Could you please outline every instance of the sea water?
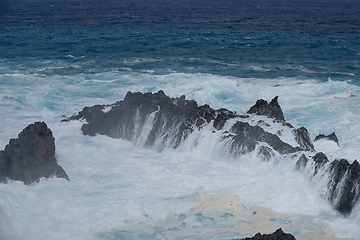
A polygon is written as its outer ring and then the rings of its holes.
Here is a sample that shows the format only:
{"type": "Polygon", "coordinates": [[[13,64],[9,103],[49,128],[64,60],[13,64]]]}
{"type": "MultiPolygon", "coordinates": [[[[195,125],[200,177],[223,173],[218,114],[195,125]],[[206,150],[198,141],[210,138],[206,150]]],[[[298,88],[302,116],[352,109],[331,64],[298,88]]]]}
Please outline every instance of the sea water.
{"type": "Polygon", "coordinates": [[[268,162],[264,162],[253,153],[234,158],[215,140],[220,136],[205,128],[194,133],[176,149],[166,148],[160,151],[143,147],[140,141],[133,143],[104,136],[84,136],[80,129],[83,122],[60,122],[63,118],[95,104],[109,104],[123,99],[128,91],[153,92],[162,89],[170,97],[186,96],[197,101],[199,105],[208,104],[214,109],[224,108],[244,114],[259,98],[269,101],[277,95],[286,120],[295,127],[307,127],[313,140],[316,135],[336,132],[340,145],[324,140],[314,143],[317,151],[324,151],[331,160],[345,158],[350,162],[359,158],[360,140],[360,78],[360,54],[357,3],[352,1],[341,2],[313,1],[298,3],[277,1],[269,3],[265,1],[218,3],[214,1],[202,2],[122,2],[110,1],[106,5],[94,1],[87,4],[74,1],[45,2],[41,1],[11,2],[5,1],[0,7],[0,150],[27,125],[36,121],[45,121],[55,136],[57,162],[67,171],[70,181],[55,178],[43,179],[37,184],[25,186],[22,182],[11,181],[0,185],[0,239],[199,239],[228,239],[248,237],[258,232],[269,233],[280,227],[300,239],[332,239],[341,238],[360,239],[360,205],[356,206],[350,216],[345,217],[336,212],[325,198],[326,180],[311,181],[306,172],[293,171],[297,159],[277,155],[268,162]]]}

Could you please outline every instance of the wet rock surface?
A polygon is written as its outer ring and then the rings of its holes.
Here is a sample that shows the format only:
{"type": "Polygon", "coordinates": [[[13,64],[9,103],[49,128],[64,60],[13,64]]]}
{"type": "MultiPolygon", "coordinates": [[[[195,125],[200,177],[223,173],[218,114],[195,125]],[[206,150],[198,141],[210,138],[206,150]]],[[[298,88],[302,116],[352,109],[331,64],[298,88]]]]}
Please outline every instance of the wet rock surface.
{"type": "Polygon", "coordinates": [[[332,133],[328,135],[320,134],[315,137],[314,141],[319,141],[317,140],[325,139],[333,141],[339,146],[339,141],[334,131],[333,133],[332,133]]]}
{"type": "MultiPolygon", "coordinates": [[[[252,237],[250,238],[246,238],[242,240],[296,240],[294,236],[292,234],[284,233],[282,229],[280,228],[273,233],[269,234],[264,234],[258,233],[252,237]]],[[[239,238],[238,240],[240,240],[239,238]]]]}
{"type": "Polygon", "coordinates": [[[37,122],[28,126],[19,134],[17,139],[11,139],[9,143],[4,150],[0,151],[0,182],[6,182],[8,179],[13,180],[22,181],[26,184],[37,182],[40,178],[44,177],[47,178],[52,176],[62,178],[69,179],[66,173],[62,167],[58,165],[55,156],[55,140],[51,131],[44,122],[37,122]]]}
{"type": "MultiPolygon", "coordinates": [[[[67,121],[85,119],[86,123],[82,127],[82,131],[84,135],[96,136],[96,134],[105,135],[116,138],[121,138],[135,142],[140,138],[146,137],[144,146],[149,147],[156,145],[167,145],[175,148],[197,128],[200,128],[206,124],[211,123],[216,130],[222,130],[227,120],[235,118],[240,119],[230,128],[230,134],[223,138],[231,138],[231,150],[237,155],[253,151],[259,142],[267,143],[272,149],[281,153],[290,153],[302,150],[301,146],[307,147],[306,143],[296,147],[294,147],[284,142],[275,134],[267,132],[259,126],[254,126],[240,120],[242,119],[246,119],[250,116],[246,114],[239,115],[233,112],[223,108],[216,110],[212,109],[209,105],[198,106],[197,102],[193,100],[186,100],[184,95],[179,98],[170,98],[162,91],[155,93],[136,93],[128,92],[123,101],[119,101],[111,105],[98,105],[91,107],[85,107],[83,110],[69,118],[62,120],[67,121]],[[148,132],[144,132],[144,128],[148,128],[148,132]],[[109,111],[103,110],[110,107],[109,111]]],[[[285,122],[281,109],[275,97],[269,104],[263,100],[257,102],[248,112],[266,116],[279,121],[285,122]]],[[[301,140],[304,142],[308,140],[301,140]]]]}
{"type": "MultiPolygon", "coordinates": [[[[137,93],[128,92],[124,100],[108,105],[97,105],[90,107],[85,107],[82,111],[62,121],[86,120],[81,129],[84,135],[94,136],[98,134],[105,135],[115,138],[122,138],[147,147],[154,147],[161,151],[166,147],[176,148],[193,132],[211,124],[213,133],[221,131],[222,137],[220,141],[225,141],[232,155],[237,157],[250,152],[257,151],[259,158],[267,162],[277,154],[291,154],[298,157],[294,170],[311,171],[310,181],[321,172],[330,175],[328,185],[328,199],[339,212],[345,215],[349,214],[354,206],[359,202],[360,187],[360,164],[355,160],[351,165],[346,159],[336,160],[329,160],[325,153],[316,152],[309,133],[305,127],[295,128],[285,120],[283,113],[276,97],[269,103],[262,99],[258,100],[245,114],[239,114],[223,108],[216,110],[207,105],[199,106],[195,100],[186,100],[184,95],[175,99],[167,96],[161,90],[156,93],[137,93]],[[294,140],[286,143],[281,136],[284,129],[292,134],[294,140]],[[283,128],[276,132],[268,130],[275,126],[283,128]]],[[[339,143],[334,133],[327,136],[320,136],[315,139],[325,138],[339,143]]]]}
{"type": "Polygon", "coordinates": [[[278,96],[274,97],[270,103],[262,99],[257,100],[255,105],[252,106],[247,112],[247,113],[252,114],[261,115],[276,119],[277,120],[284,121],[285,119],[281,108],[278,102],[278,96]]]}
{"type": "MultiPolygon", "coordinates": [[[[327,186],[328,190],[327,195],[328,200],[330,201],[334,208],[344,215],[349,215],[356,204],[359,203],[360,197],[360,165],[356,159],[351,164],[345,159],[337,159],[330,161],[326,155],[322,152],[317,152],[311,159],[313,163],[310,167],[310,171],[312,172],[312,176],[316,176],[321,172],[328,181],[327,186]]],[[[304,170],[309,161],[304,154],[302,154],[296,164],[295,170],[304,170]]]]}

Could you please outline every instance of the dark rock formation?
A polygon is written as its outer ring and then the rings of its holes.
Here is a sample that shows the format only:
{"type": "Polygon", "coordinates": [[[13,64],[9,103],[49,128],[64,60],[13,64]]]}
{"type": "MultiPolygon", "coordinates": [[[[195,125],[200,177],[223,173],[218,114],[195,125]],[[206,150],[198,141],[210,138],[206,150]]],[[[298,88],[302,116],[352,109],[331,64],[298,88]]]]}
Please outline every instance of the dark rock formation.
{"type": "Polygon", "coordinates": [[[254,150],[258,142],[262,142],[266,143],[270,146],[276,151],[282,154],[292,153],[301,149],[295,148],[288,144],[282,141],[277,135],[267,132],[262,128],[258,126],[251,126],[248,122],[243,122],[237,121],[231,128],[229,132],[234,134],[229,136],[233,139],[231,147],[231,151],[235,152],[239,155],[243,154],[247,152],[250,152],[254,150]]]}
{"type": "Polygon", "coordinates": [[[173,147],[177,147],[186,136],[193,131],[194,127],[201,127],[204,123],[208,123],[213,120],[215,128],[221,129],[227,119],[235,117],[234,113],[228,110],[224,109],[215,110],[206,105],[198,107],[197,102],[193,100],[185,100],[185,95],[178,98],[170,98],[162,91],[155,93],[134,93],[128,92],[123,101],[119,101],[114,104],[109,106],[103,105],[98,105],[91,107],[86,107],[78,114],[63,121],[84,119],[88,122],[81,127],[84,135],[96,136],[96,134],[105,135],[115,138],[121,138],[135,142],[140,138],[146,137],[144,146],[153,146],[157,139],[173,147]],[[110,111],[104,112],[105,107],[111,107],[110,111]],[[149,128],[147,133],[143,130],[145,125],[149,128]]]}
{"type": "Polygon", "coordinates": [[[270,103],[266,103],[268,102],[262,99],[258,100],[257,100],[256,104],[249,109],[247,113],[251,114],[262,115],[279,120],[284,121],[285,119],[283,115],[283,113],[279,104],[278,103],[278,96],[275,96],[270,103]]]}
{"type": "MultiPolygon", "coordinates": [[[[318,175],[320,170],[325,173],[327,173],[329,178],[327,185],[328,191],[326,195],[328,199],[336,210],[338,210],[341,214],[346,215],[350,214],[354,206],[359,203],[360,199],[360,165],[356,159],[351,165],[347,160],[343,159],[338,160],[336,159],[330,162],[327,156],[322,152],[318,152],[311,158],[313,161],[312,168],[312,176],[318,175]]],[[[296,164],[295,169],[298,170],[304,169],[309,161],[304,154],[302,154],[296,164]]]]}
{"type": "Polygon", "coordinates": [[[297,129],[294,129],[293,132],[294,133],[296,142],[299,144],[300,148],[306,151],[313,151],[315,150],[311,140],[310,135],[305,127],[301,127],[297,129]]]}
{"type": "Polygon", "coordinates": [[[310,152],[315,154],[309,160],[305,154],[301,155],[295,166],[296,171],[305,169],[311,172],[310,180],[328,176],[318,175],[319,171],[328,172],[331,176],[328,186],[329,200],[337,210],[346,215],[359,201],[360,172],[357,161],[351,164],[344,160],[330,162],[326,155],[321,152],[316,153],[309,134],[306,128],[302,127],[296,129],[285,121],[277,96],[269,103],[260,99],[248,110],[247,114],[239,115],[226,109],[213,110],[209,105],[198,106],[197,102],[193,100],[186,100],[184,95],[179,98],[170,98],[162,91],[155,93],[134,93],[128,92],[124,100],[110,105],[98,105],[91,107],[85,107],[82,111],[62,121],[78,120],[82,119],[86,120],[82,127],[83,134],[93,136],[97,134],[105,135],[116,138],[122,138],[146,147],[153,147],[160,151],[167,147],[177,148],[192,132],[210,125],[212,133],[221,132],[221,137],[219,141],[226,146],[229,153],[236,157],[246,153],[257,151],[257,156],[264,161],[268,161],[277,154],[292,154],[293,156],[299,152],[310,152]],[[282,140],[282,134],[285,130],[292,133],[297,146],[292,146],[282,140]],[[267,116],[270,121],[263,119],[257,119],[253,114],[267,116]],[[264,129],[274,129],[281,128],[277,133],[269,132],[264,129]]]}
{"type": "MultiPolygon", "coordinates": [[[[346,159],[337,160],[336,159],[329,163],[325,165],[328,161],[325,155],[325,159],[322,156],[321,165],[318,165],[318,168],[323,167],[325,171],[329,173],[330,177],[328,184],[328,197],[334,208],[344,215],[350,214],[354,206],[359,202],[360,198],[360,165],[356,159],[351,165],[346,159]]],[[[317,171],[313,174],[316,175],[317,171]]]]}
{"type": "Polygon", "coordinates": [[[338,139],[335,133],[336,132],[334,132],[330,134],[326,136],[327,135],[321,134],[316,136],[314,140],[315,141],[317,141],[321,139],[325,139],[333,141],[339,146],[338,139]]]}
{"type": "Polygon", "coordinates": [[[281,228],[278,228],[274,233],[270,234],[263,234],[258,233],[252,237],[250,238],[246,238],[243,240],[296,240],[294,236],[291,234],[284,233],[281,228]]]}
{"type": "Polygon", "coordinates": [[[9,143],[2,152],[0,150],[0,182],[4,182],[8,179],[22,181],[26,184],[29,184],[37,181],[41,178],[55,176],[61,178],[69,179],[62,167],[58,165],[54,155],[55,155],[55,149],[54,138],[51,131],[44,122],[37,122],[28,126],[18,135],[18,139],[11,139],[9,143]]]}
{"type": "MultiPolygon", "coordinates": [[[[185,95],[178,98],[170,98],[162,91],[155,93],[134,93],[128,92],[124,100],[111,105],[98,105],[91,107],[86,107],[79,113],[62,121],[85,119],[87,122],[82,127],[83,134],[93,136],[97,134],[110,136],[116,138],[122,138],[137,143],[142,142],[141,144],[147,147],[158,146],[168,146],[176,148],[185,139],[196,129],[212,122],[214,129],[218,130],[222,130],[226,122],[231,118],[245,119],[249,118],[249,115],[238,115],[233,112],[226,109],[221,109],[215,110],[206,105],[198,107],[197,102],[193,100],[185,100],[185,95]],[[103,110],[107,108],[111,108],[108,112],[103,110]]],[[[238,120],[228,132],[231,134],[224,134],[224,140],[231,140],[231,150],[236,156],[244,153],[253,151],[259,142],[263,142],[269,145],[273,150],[283,154],[290,153],[301,150],[306,150],[299,147],[294,147],[282,141],[278,135],[267,132],[259,126],[253,126],[248,123],[238,120]]],[[[281,108],[277,102],[277,96],[268,104],[259,100],[256,105],[251,108],[248,113],[264,114],[267,116],[280,120],[284,120],[281,108]]],[[[271,153],[271,149],[266,151],[261,151],[268,157],[271,153]]]]}
{"type": "Polygon", "coordinates": [[[323,152],[320,152],[318,153],[311,158],[314,160],[315,164],[314,170],[314,174],[315,176],[318,172],[319,168],[323,167],[325,164],[329,162],[328,158],[326,156],[323,152]]]}

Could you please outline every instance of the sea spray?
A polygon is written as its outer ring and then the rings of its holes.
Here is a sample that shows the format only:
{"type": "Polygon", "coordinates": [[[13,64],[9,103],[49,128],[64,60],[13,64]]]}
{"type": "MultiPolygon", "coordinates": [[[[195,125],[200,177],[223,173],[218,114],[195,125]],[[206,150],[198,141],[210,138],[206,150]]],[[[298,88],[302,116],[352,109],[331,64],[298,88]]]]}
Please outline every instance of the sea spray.
{"type": "MultiPolygon", "coordinates": [[[[351,161],[357,157],[357,138],[350,137],[359,132],[352,119],[358,115],[357,111],[347,111],[345,118],[336,112],[334,118],[326,117],[327,111],[335,102],[338,108],[350,110],[351,104],[357,101],[357,87],[345,82],[334,82],[325,83],[309,80],[300,80],[296,85],[284,79],[271,80],[268,85],[265,80],[257,79],[249,80],[198,74],[174,74],[162,76],[141,74],[134,76],[139,80],[144,80],[144,86],[124,85],[118,80],[119,88],[114,87],[111,82],[99,82],[88,85],[78,76],[63,78],[77,80],[69,85],[57,84],[59,77],[54,76],[47,79],[56,85],[36,95],[36,90],[47,82],[26,86],[27,94],[35,98],[26,98],[25,104],[11,99],[4,99],[3,110],[3,124],[11,127],[3,128],[1,140],[4,147],[10,138],[16,137],[19,131],[30,122],[44,119],[52,130],[56,141],[56,157],[69,176],[70,182],[55,179],[43,180],[38,185],[27,187],[15,182],[0,186],[4,196],[1,206],[10,223],[12,234],[20,238],[53,239],[59,238],[94,239],[103,234],[113,231],[126,231],[140,228],[145,221],[151,230],[165,218],[175,216],[174,222],[182,214],[193,216],[195,223],[196,215],[191,210],[196,204],[190,199],[201,187],[206,195],[231,194],[241,204],[249,208],[257,205],[280,214],[302,216],[301,221],[288,231],[298,236],[310,236],[307,232],[298,234],[296,227],[311,222],[314,234],[322,234],[322,228],[313,222],[323,224],[337,236],[356,238],[359,234],[357,230],[357,207],[348,220],[339,216],[321,196],[321,182],[312,186],[307,177],[293,170],[297,159],[276,157],[267,163],[260,160],[256,152],[242,156],[239,161],[224,153],[224,146],[216,143],[220,133],[212,133],[210,124],[208,130],[195,131],[178,149],[165,148],[161,154],[154,150],[135,146],[127,141],[100,136],[91,137],[81,135],[81,126],[84,122],[61,123],[62,115],[70,115],[87,105],[110,104],[123,98],[128,90],[139,90],[158,89],[155,83],[164,88],[170,96],[175,97],[184,94],[190,99],[197,99],[199,103],[234,110],[239,114],[245,112],[258,98],[271,99],[276,91],[286,119],[296,127],[304,126],[308,128],[312,137],[316,134],[333,130],[333,125],[340,140],[340,147],[333,149],[332,156],[344,156],[351,161]],[[314,92],[300,92],[294,97],[295,89],[310,88],[314,92]],[[222,96],[218,95],[219,89],[210,90],[212,84],[221,86],[222,96]],[[218,84],[220,80],[233,87],[229,90],[228,86],[218,84]],[[324,91],[321,101],[314,96],[324,91]],[[328,87],[338,90],[329,95],[328,87]],[[296,99],[301,99],[302,107],[296,104],[296,99]],[[110,89],[104,99],[106,87],[110,89]],[[340,118],[340,125],[334,124],[340,118]],[[89,91],[82,92],[82,87],[89,91]],[[319,116],[322,124],[318,122],[319,116]]],[[[6,84],[2,96],[16,97],[25,94],[6,84]]],[[[184,228],[185,233],[193,237],[191,231],[199,232],[207,232],[205,224],[196,229],[184,228]]],[[[292,133],[284,132],[281,138],[288,141],[292,133]]],[[[276,123],[273,128],[268,127],[267,131],[277,133],[276,123]]],[[[219,212],[219,223],[224,214],[219,212]]],[[[262,120],[260,115],[254,122],[262,120]]],[[[120,80],[123,74],[116,74],[120,80]]],[[[234,233],[229,224],[230,234],[234,233]]]]}

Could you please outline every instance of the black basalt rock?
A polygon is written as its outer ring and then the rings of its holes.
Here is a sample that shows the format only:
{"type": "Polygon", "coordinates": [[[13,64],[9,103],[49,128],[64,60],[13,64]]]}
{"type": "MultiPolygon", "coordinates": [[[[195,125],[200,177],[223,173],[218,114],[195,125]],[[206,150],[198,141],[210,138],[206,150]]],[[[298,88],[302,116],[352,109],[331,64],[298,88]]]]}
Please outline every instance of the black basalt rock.
{"type": "MultiPolygon", "coordinates": [[[[223,108],[216,110],[212,109],[209,105],[198,106],[197,102],[193,100],[186,100],[184,95],[179,98],[170,98],[161,90],[156,93],[137,93],[128,92],[123,101],[119,101],[111,105],[96,105],[92,107],[86,107],[79,113],[62,121],[85,119],[86,122],[81,129],[84,135],[96,136],[96,134],[105,135],[116,138],[122,138],[147,147],[168,145],[175,148],[195,130],[213,121],[213,126],[217,131],[222,130],[225,124],[228,120],[233,118],[246,119],[250,115],[238,115],[233,112],[223,108]]],[[[295,148],[281,140],[277,135],[267,132],[261,126],[251,126],[248,122],[238,121],[231,127],[230,131],[232,134],[224,138],[231,138],[231,152],[235,154],[241,154],[253,151],[259,142],[265,142],[274,150],[282,154],[291,153],[304,149],[300,147],[295,148]]],[[[257,114],[265,114],[279,120],[284,119],[276,97],[268,104],[263,102],[263,100],[258,100],[256,105],[248,112],[254,112],[257,114]]],[[[261,148],[259,151],[267,161],[272,155],[272,150],[261,148]]]]}
{"type": "MultiPolygon", "coordinates": [[[[321,152],[315,152],[308,130],[304,127],[295,129],[292,125],[286,122],[276,96],[269,104],[263,99],[257,100],[255,105],[250,108],[247,114],[238,115],[234,112],[223,108],[215,110],[208,105],[199,106],[195,100],[186,100],[184,95],[178,98],[170,98],[161,90],[155,93],[128,92],[123,100],[109,105],[97,105],[90,107],[85,107],[82,111],[62,121],[81,120],[86,120],[81,129],[84,135],[94,136],[98,134],[116,138],[121,138],[145,147],[152,147],[159,151],[167,147],[176,148],[192,133],[197,130],[204,129],[216,134],[212,135],[226,148],[225,152],[235,157],[251,152],[256,151],[258,158],[264,161],[269,161],[277,154],[290,154],[292,158],[300,152],[302,154],[296,163],[295,170],[305,170],[311,173],[310,180],[316,180],[329,177],[327,197],[334,207],[344,215],[348,214],[359,201],[360,189],[360,166],[356,160],[351,165],[345,160],[336,160],[330,163],[326,155],[321,152]],[[282,133],[290,130],[297,145],[293,146],[293,141],[290,143],[284,142],[282,133]],[[252,115],[263,115],[273,119],[268,121],[252,115]],[[315,155],[308,159],[309,152],[315,155]],[[282,128],[275,132],[278,127],[282,128]]],[[[195,134],[192,140],[196,145],[198,140],[195,134]]],[[[4,154],[0,152],[1,159],[4,154]]]]}
{"type": "Polygon", "coordinates": [[[314,175],[316,175],[317,174],[319,169],[325,165],[325,164],[329,162],[328,158],[327,157],[323,152],[320,152],[316,154],[311,158],[314,160],[315,164],[314,171],[314,175]]]}
{"type": "Polygon", "coordinates": [[[282,154],[293,153],[299,150],[286,143],[282,141],[277,135],[267,132],[262,128],[258,126],[252,126],[246,122],[242,122],[238,121],[231,127],[230,131],[232,140],[231,151],[236,153],[238,155],[253,151],[255,148],[258,142],[265,142],[270,146],[276,151],[282,154]]]}
{"type": "Polygon", "coordinates": [[[299,144],[300,148],[306,151],[313,151],[315,150],[311,140],[310,135],[308,131],[305,127],[299,127],[301,128],[294,129],[293,132],[295,136],[295,141],[299,144]]]}
{"type": "MultiPolygon", "coordinates": [[[[313,176],[317,175],[320,169],[323,169],[323,172],[328,174],[329,179],[327,185],[328,191],[327,196],[333,207],[343,215],[349,215],[356,204],[359,204],[360,198],[360,165],[356,159],[351,164],[345,159],[336,159],[330,162],[325,154],[320,152],[311,158],[314,160],[314,172],[313,176]]],[[[297,164],[301,165],[302,161],[301,156],[297,164]]]]}
{"type": "Polygon", "coordinates": [[[105,135],[116,138],[122,138],[134,142],[138,140],[142,133],[146,124],[151,125],[144,145],[149,147],[155,145],[157,140],[176,148],[181,141],[187,137],[196,127],[200,128],[205,124],[214,121],[214,128],[221,129],[227,120],[237,115],[226,109],[214,110],[207,105],[199,106],[195,100],[186,100],[184,95],[179,98],[170,98],[161,90],[156,93],[145,93],[135,92],[137,93],[128,92],[123,101],[119,101],[111,105],[98,105],[91,107],[86,107],[79,113],[63,121],[84,119],[88,122],[82,126],[82,131],[84,135],[96,136],[96,134],[105,135]],[[107,113],[103,110],[107,108],[111,108],[107,113]]]}
{"type": "Polygon", "coordinates": [[[280,106],[278,102],[278,96],[275,96],[270,103],[262,99],[257,100],[255,105],[254,105],[246,112],[249,113],[259,115],[263,115],[268,117],[273,118],[276,120],[279,120],[284,121],[285,119],[283,115],[283,113],[280,106]]]}
{"type": "Polygon", "coordinates": [[[356,159],[351,165],[345,158],[340,160],[335,160],[330,163],[331,179],[329,183],[329,187],[330,199],[334,207],[342,214],[347,215],[351,213],[353,207],[359,202],[360,198],[360,165],[356,159]]]}
{"type": "Polygon", "coordinates": [[[333,141],[339,146],[339,141],[334,131],[333,133],[332,133],[328,135],[320,134],[315,137],[314,141],[319,141],[317,140],[325,139],[333,141]]]}
{"type": "MultiPolygon", "coordinates": [[[[246,238],[243,240],[296,240],[294,236],[293,235],[288,233],[284,233],[282,229],[280,228],[273,233],[269,234],[262,234],[258,233],[252,237],[250,238],[246,238]]],[[[238,240],[240,240],[239,238],[238,240]]]]}
{"type": "Polygon", "coordinates": [[[29,184],[37,181],[43,177],[47,178],[53,176],[69,180],[68,176],[61,166],[58,165],[55,156],[55,140],[51,131],[44,122],[37,122],[28,126],[19,134],[17,139],[11,139],[9,143],[2,152],[0,150],[0,181],[4,182],[8,179],[22,181],[26,184],[29,184]]]}

